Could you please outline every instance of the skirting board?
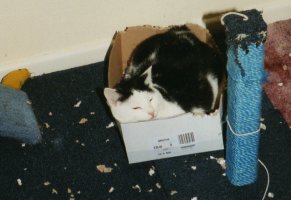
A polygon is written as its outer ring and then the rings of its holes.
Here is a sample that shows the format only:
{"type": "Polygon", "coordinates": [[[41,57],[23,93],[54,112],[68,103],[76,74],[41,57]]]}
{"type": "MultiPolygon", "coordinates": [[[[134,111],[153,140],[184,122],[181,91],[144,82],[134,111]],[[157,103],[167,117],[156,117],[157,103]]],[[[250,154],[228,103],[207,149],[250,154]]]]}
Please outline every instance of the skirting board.
{"type": "Polygon", "coordinates": [[[26,60],[21,61],[14,63],[0,66],[0,80],[8,73],[16,69],[27,68],[31,72],[31,76],[37,76],[49,73],[68,69],[76,67],[90,64],[103,61],[109,48],[111,42],[111,38],[107,40],[103,40],[103,42],[96,45],[95,46],[71,49],[72,50],[63,51],[45,55],[39,55],[31,57],[26,60]]]}
{"type": "MultiPolygon", "coordinates": [[[[82,48],[73,48],[69,50],[65,51],[49,53],[44,55],[38,55],[30,57],[25,60],[8,64],[0,64],[0,80],[8,73],[13,70],[26,67],[32,74],[32,76],[37,76],[48,73],[69,69],[75,67],[82,66],[98,62],[104,61],[105,56],[109,48],[111,41],[111,36],[107,40],[103,40],[97,44],[93,44],[90,46],[86,46],[82,48]]],[[[290,10],[291,4],[289,0],[281,0],[274,3],[270,3],[262,5],[252,5],[259,10],[263,10],[263,16],[267,23],[271,23],[279,20],[283,20],[291,18],[290,10]]],[[[250,9],[252,8],[243,8],[243,10],[250,9]]],[[[194,21],[201,21],[201,19],[193,20],[194,21]]]]}

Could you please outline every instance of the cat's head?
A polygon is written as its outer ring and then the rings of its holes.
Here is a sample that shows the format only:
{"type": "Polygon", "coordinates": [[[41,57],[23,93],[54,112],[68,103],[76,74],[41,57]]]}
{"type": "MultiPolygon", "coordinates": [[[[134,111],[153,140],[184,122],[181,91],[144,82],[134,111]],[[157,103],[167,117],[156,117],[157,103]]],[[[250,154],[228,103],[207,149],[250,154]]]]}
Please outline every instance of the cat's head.
{"type": "Polygon", "coordinates": [[[109,88],[104,88],[104,94],[107,100],[107,103],[109,106],[113,115],[119,122],[124,123],[142,121],[150,120],[155,118],[157,114],[158,105],[159,101],[159,95],[156,90],[151,87],[151,74],[149,68],[142,76],[129,79],[124,79],[117,85],[115,89],[109,88]]]}

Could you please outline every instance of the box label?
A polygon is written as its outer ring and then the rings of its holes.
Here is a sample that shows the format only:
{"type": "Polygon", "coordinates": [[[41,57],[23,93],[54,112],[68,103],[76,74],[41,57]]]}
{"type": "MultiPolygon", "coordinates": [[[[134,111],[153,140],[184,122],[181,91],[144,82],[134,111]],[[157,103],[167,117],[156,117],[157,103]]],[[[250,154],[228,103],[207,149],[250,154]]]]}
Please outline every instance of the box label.
{"type": "Polygon", "coordinates": [[[210,151],[224,149],[221,131],[220,115],[204,117],[198,117],[188,113],[174,118],[162,120],[156,120],[143,122],[124,124],[120,124],[120,127],[125,145],[129,162],[129,163],[133,163],[164,158],[210,151]]]}

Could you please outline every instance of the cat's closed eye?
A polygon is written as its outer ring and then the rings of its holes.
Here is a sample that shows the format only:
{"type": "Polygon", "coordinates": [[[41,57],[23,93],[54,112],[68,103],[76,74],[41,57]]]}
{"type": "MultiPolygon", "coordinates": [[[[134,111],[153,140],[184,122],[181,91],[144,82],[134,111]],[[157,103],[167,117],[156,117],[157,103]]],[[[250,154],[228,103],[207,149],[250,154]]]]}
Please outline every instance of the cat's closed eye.
{"type": "Polygon", "coordinates": [[[150,101],[148,102],[150,102],[154,99],[152,98],[148,100],[150,101]]]}
{"type": "Polygon", "coordinates": [[[138,110],[136,109],[141,109],[141,107],[134,107],[131,109],[138,110]]]}

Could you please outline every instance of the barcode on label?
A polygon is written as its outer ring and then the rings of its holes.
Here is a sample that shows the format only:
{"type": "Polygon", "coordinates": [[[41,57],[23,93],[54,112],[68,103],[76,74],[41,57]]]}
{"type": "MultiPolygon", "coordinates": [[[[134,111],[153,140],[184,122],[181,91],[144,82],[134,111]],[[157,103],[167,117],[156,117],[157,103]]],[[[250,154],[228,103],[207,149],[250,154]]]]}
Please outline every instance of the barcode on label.
{"type": "Polygon", "coordinates": [[[194,133],[192,132],[188,132],[190,133],[186,133],[178,135],[178,139],[180,144],[186,144],[190,143],[195,142],[194,133]]]}

